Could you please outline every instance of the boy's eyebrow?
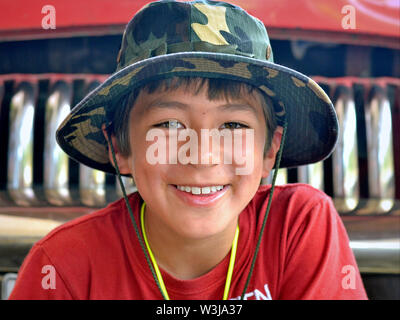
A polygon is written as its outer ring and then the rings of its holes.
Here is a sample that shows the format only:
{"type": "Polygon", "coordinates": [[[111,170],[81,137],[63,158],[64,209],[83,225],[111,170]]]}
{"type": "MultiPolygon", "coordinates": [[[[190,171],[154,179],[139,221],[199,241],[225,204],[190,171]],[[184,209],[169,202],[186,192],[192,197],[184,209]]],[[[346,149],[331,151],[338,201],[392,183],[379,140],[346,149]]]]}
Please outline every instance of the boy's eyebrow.
{"type": "Polygon", "coordinates": [[[258,114],[256,110],[253,106],[249,104],[236,103],[230,104],[232,103],[229,103],[224,105],[218,106],[225,111],[234,111],[236,110],[241,111],[245,111],[253,113],[256,116],[258,116],[258,114]]]}
{"type": "MultiPolygon", "coordinates": [[[[190,104],[183,103],[178,101],[160,101],[158,100],[146,106],[146,111],[149,111],[153,109],[163,109],[170,108],[175,109],[186,110],[190,108],[190,104]]],[[[226,104],[216,107],[224,111],[229,111],[231,112],[236,110],[241,111],[252,112],[255,116],[259,116],[256,110],[252,105],[244,103],[228,103],[226,104]]]]}
{"type": "Polygon", "coordinates": [[[157,100],[153,102],[146,106],[146,111],[149,111],[153,109],[165,109],[167,108],[180,109],[184,110],[188,108],[189,106],[190,105],[176,101],[163,101],[157,100]]]}

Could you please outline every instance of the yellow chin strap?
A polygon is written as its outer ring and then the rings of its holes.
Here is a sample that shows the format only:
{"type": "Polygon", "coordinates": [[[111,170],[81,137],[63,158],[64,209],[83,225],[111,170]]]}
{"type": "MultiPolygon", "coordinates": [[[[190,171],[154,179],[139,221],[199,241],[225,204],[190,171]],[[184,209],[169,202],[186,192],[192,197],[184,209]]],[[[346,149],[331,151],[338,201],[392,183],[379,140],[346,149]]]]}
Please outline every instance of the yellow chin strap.
{"type": "MultiPolygon", "coordinates": [[[[170,300],[168,293],[166,288],[160,271],[157,263],[148,242],[145,230],[144,221],[145,202],[144,201],[141,207],[140,218],[141,227],[144,241],[149,255],[155,271],[162,293],[166,300],[170,300]]],[[[223,296],[223,300],[227,300],[229,296],[229,292],[231,284],[232,277],[235,261],[238,241],[239,235],[239,226],[237,226],[235,234],[232,245],[230,260],[227,274],[224,292],[223,296]]]]}

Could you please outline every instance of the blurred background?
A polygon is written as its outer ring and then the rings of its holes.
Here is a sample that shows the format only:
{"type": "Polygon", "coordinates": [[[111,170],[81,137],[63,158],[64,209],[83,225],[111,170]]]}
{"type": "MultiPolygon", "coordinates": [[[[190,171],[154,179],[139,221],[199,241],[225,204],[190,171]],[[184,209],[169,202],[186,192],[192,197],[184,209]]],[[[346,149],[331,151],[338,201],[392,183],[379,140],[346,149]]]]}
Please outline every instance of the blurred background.
{"type": "MultiPolygon", "coordinates": [[[[331,196],[344,223],[370,299],[400,299],[400,4],[399,0],[230,0],[262,20],[266,26],[271,40],[275,62],[309,75],[324,88],[334,103],[338,115],[341,133],[336,151],[326,160],[312,165],[279,171],[278,184],[301,182],[310,184],[331,196]]],[[[81,165],[70,159],[60,150],[55,141],[55,130],[71,108],[115,70],[116,59],[125,25],[142,6],[151,1],[143,0],[108,0],[66,1],[60,0],[46,1],[0,0],[0,268],[1,298],[6,299],[14,284],[20,265],[33,244],[58,225],[81,215],[87,214],[122,196],[115,177],[81,165]]],[[[134,182],[124,179],[130,192],[135,191],[134,182]]],[[[260,183],[271,183],[269,178],[260,183]]]]}

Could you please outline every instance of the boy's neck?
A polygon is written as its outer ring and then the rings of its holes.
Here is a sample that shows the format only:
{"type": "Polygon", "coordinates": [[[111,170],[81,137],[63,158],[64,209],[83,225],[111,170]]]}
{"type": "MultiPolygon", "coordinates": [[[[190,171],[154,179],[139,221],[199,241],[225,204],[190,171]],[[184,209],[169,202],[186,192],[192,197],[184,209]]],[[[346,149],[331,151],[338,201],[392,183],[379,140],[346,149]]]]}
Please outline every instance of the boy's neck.
{"type": "Polygon", "coordinates": [[[221,233],[205,239],[199,239],[185,238],[168,231],[164,226],[158,226],[154,224],[146,217],[145,222],[146,235],[151,249],[155,257],[158,266],[174,277],[183,280],[193,279],[202,276],[211,270],[223,260],[230,252],[237,225],[237,221],[221,233]]]}

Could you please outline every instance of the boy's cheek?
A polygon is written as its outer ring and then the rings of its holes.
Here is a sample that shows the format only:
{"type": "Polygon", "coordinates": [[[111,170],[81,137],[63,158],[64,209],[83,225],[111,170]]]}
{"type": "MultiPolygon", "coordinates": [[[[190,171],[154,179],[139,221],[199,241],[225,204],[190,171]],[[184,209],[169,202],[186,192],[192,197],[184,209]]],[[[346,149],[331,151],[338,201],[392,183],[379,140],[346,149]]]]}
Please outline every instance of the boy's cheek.
{"type": "Polygon", "coordinates": [[[233,156],[235,168],[235,175],[249,175],[253,174],[254,169],[256,152],[255,148],[255,144],[254,129],[246,129],[244,130],[234,130],[233,149],[233,156]]]}
{"type": "Polygon", "coordinates": [[[265,141],[261,135],[256,135],[254,129],[242,129],[240,130],[235,130],[233,135],[232,148],[227,151],[229,154],[225,154],[225,159],[232,159],[232,164],[235,171],[235,175],[242,176],[248,176],[257,174],[261,176],[256,179],[261,179],[262,161],[263,163],[263,149],[265,141]]]}

